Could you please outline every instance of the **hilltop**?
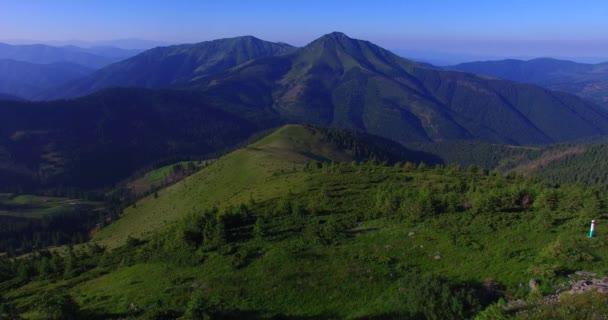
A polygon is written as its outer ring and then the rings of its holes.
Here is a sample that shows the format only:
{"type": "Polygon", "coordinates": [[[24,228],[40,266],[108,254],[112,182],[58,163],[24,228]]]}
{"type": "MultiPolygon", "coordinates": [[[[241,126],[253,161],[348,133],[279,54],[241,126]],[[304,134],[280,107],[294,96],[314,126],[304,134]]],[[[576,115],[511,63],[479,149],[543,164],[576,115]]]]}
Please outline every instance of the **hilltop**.
{"type": "Polygon", "coordinates": [[[256,142],[226,155],[195,174],[178,183],[136,202],[132,207],[127,208],[121,218],[96,234],[94,240],[112,246],[120,245],[130,236],[140,237],[149,235],[153,232],[194,212],[199,212],[206,208],[215,206],[224,207],[254,199],[261,201],[276,198],[290,192],[294,192],[306,186],[305,176],[288,173],[301,170],[304,165],[311,161],[345,162],[374,160],[391,162],[404,161],[420,162],[424,160],[428,162],[437,161],[432,155],[421,152],[410,151],[390,141],[365,134],[348,132],[344,130],[293,125],[288,125],[275,130],[271,134],[256,142]]]}
{"type": "Polygon", "coordinates": [[[292,46],[282,43],[267,42],[251,36],[221,39],[193,44],[177,45],[153,48],[142,53],[104,68],[87,77],[52,90],[41,97],[47,100],[55,98],[77,97],[92,93],[99,90],[112,87],[134,87],[157,88],[167,87],[202,76],[218,73],[253,59],[283,54],[293,49],[292,46]]]}

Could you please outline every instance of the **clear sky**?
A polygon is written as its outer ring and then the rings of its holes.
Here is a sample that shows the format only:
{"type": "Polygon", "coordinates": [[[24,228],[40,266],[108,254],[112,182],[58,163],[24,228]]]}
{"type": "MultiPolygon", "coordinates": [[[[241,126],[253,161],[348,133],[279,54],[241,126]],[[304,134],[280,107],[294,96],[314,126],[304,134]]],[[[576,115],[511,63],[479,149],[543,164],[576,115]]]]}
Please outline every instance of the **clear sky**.
{"type": "Polygon", "coordinates": [[[341,31],[352,37],[366,39],[397,52],[425,55],[440,52],[454,55],[509,56],[599,57],[608,59],[608,1],[604,0],[438,0],[364,1],[350,0],[240,0],[0,0],[0,39],[67,40],[100,40],[136,38],[174,42],[193,42],[250,34],[265,40],[281,41],[296,45],[303,45],[328,32],[341,31]]]}

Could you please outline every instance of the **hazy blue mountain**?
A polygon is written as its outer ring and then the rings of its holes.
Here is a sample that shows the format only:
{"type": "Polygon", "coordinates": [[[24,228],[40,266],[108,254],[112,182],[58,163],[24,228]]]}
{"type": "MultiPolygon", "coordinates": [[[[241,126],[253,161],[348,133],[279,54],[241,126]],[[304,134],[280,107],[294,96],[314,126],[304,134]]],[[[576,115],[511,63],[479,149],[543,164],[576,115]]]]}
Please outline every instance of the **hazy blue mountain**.
{"type": "Polygon", "coordinates": [[[1,93],[0,94],[0,100],[9,101],[20,101],[24,100],[23,98],[12,95],[1,93]]]}
{"type": "Polygon", "coordinates": [[[356,129],[389,138],[402,143],[413,141],[436,141],[456,139],[477,139],[492,142],[519,144],[549,143],[608,133],[608,118],[606,112],[575,96],[564,93],[550,91],[537,86],[487,78],[460,72],[445,71],[427,67],[400,57],[367,41],[352,39],[341,33],[330,33],[289,54],[255,60],[231,69],[224,73],[194,80],[190,85],[191,89],[202,90],[217,99],[216,103],[227,108],[245,106],[277,112],[285,121],[317,124],[356,129]]]}
{"type": "Polygon", "coordinates": [[[123,49],[118,47],[108,46],[79,47],[77,46],[65,46],[61,48],[68,48],[72,50],[77,51],[93,54],[105,57],[118,59],[120,61],[129,58],[138,54],[144,51],[140,49],[123,49]]]}
{"type": "Polygon", "coordinates": [[[93,72],[94,70],[77,64],[62,62],[47,64],[37,64],[7,59],[0,59],[0,92],[28,99],[34,98],[43,91],[75,79],[81,78],[93,72]]]}
{"type": "Polygon", "coordinates": [[[541,85],[552,89],[564,91],[576,94],[608,107],[608,63],[592,64],[578,63],[570,61],[545,58],[541,58],[526,61],[520,60],[506,60],[471,62],[448,67],[448,69],[473,73],[498,78],[541,85]]]}
{"type": "Polygon", "coordinates": [[[237,65],[254,59],[282,54],[294,48],[292,46],[282,43],[274,43],[265,41],[249,36],[245,36],[197,43],[154,48],[128,59],[99,70],[85,79],[77,81],[66,86],[52,91],[46,98],[60,98],[81,96],[104,88],[121,86],[126,87],[139,87],[156,88],[170,86],[180,82],[187,82],[194,78],[224,71],[237,65]]]}
{"type": "Polygon", "coordinates": [[[12,45],[0,43],[0,59],[9,59],[33,63],[44,64],[63,62],[73,63],[92,68],[100,68],[115,62],[118,62],[135,54],[139,51],[126,50],[115,48],[111,49],[105,48],[95,48],[89,49],[70,46],[62,47],[57,47],[39,44],[27,45],[12,45]]]}

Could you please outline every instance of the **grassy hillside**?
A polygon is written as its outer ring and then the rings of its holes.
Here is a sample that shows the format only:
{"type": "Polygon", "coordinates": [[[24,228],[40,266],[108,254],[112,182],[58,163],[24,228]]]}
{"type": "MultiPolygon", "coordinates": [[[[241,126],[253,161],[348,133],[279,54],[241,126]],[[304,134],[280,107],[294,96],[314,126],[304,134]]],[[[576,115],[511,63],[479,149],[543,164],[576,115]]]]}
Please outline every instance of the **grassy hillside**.
{"type": "MultiPolygon", "coordinates": [[[[43,252],[15,263],[0,259],[0,300],[5,314],[18,313],[28,320],[43,316],[62,305],[61,314],[100,319],[125,317],[166,319],[199,317],[312,319],[351,318],[471,319],[499,297],[509,300],[524,299],[534,306],[542,294],[554,293],[574,270],[589,270],[604,275],[607,271],[603,261],[608,258],[608,244],[600,222],[595,239],[587,236],[589,219],[606,220],[608,192],[576,186],[551,187],[519,176],[489,175],[484,171],[410,164],[380,165],[369,162],[352,162],[352,149],[336,148],[322,129],[288,125],[252,145],[225,156],[198,173],[160,192],[158,198],[148,197],[129,210],[119,220],[99,232],[96,240],[115,249],[109,252],[93,245],[76,250],[68,249],[64,256],[43,252]],[[309,162],[314,159],[346,160],[337,164],[309,162]],[[527,285],[532,278],[540,285],[532,292],[527,285]]],[[[602,309],[602,298],[586,297],[585,303],[573,298],[579,311],[589,315],[602,309]]],[[[534,314],[552,319],[569,319],[562,305],[550,310],[542,305],[534,314]]],[[[516,309],[507,312],[497,305],[488,311],[506,317],[526,317],[516,309]]]]}
{"type": "Polygon", "coordinates": [[[359,161],[373,157],[380,161],[396,161],[406,159],[413,161],[424,161],[424,153],[409,152],[395,144],[376,137],[355,134],[340,130],[318,128],[295,125],[288,125],[281,128],[259,141],[225,156],[193,175],[176,184],[158,192],[158,197],[151,195],[127,208],[121,218],[96,234],[94,240],[112,247],[123,244],[128,236],[142,237],[187,215],[214,206],[223,207],[255,199],[272,199],[289,192],[295,192],[306,186],[306,179],[300,175],[287,175],[286,173],[299,170],[309,161],[359,161]],[[377,145],[371,141],[385,143],[377,145]]]}
{"type": "Polygon", "coordinates": [[[163,166],[146,172],[142,175],[128,180],[125,187],[136,196],[151,192],[162,187],[178,182],[213,161],[204,161],[182,161],[163,166]]]}
{"type": "Polygon", "coordinates": [[[30,218],[41,218],[46,215],[50,215],[81,206],[95,206],[100,204],[90,201],[85,201],[77,199],[60,198],[56,197],[50,197],[31,195],[17,195],[4,193],[0,193],[0,215],[12,216],[30,218]]]}

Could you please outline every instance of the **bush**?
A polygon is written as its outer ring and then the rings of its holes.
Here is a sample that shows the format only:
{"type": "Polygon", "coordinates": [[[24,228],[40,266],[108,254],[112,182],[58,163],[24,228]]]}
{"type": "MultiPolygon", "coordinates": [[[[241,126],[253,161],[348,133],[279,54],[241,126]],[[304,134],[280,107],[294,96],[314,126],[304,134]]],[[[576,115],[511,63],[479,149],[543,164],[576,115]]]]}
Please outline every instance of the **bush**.
{"type": "Polygon", "coordinates": [[[426,277],[416,278],[406,284],[407,288],[406,292],[405,303],[414,318],[421,318],[433,320],[464,319],[469,318],[482,308],[477,295],[477,290],[468,286],[458,284],[442,277],[432,276],[424,276],[426,277]]]}
{"type": "Polygon", "coordinates": [[[37,310],[43,319],[56,320],[63,320],[78,319],[80,307],[68,293],[62,290],[58,290],[56,291],[50,291],[45,293],[39,300],[37,304],[37,310]]]}
{"type": "Polygon", "coordinates": [[[205,320],[214,319],[213,315],[217,312],[218,304],[211,302],[205,298],[202,292],[197,291],[192,294],[187,306],[186,310],[182,319],[187,320],[205,320]]]}

